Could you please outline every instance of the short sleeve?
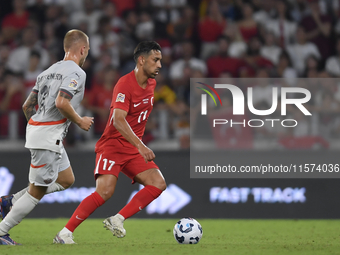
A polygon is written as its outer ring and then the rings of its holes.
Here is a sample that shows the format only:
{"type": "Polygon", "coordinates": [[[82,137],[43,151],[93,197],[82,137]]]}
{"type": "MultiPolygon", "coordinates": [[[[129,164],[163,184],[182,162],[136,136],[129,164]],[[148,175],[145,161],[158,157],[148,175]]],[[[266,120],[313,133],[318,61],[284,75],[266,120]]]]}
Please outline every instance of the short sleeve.
{"type": "Polygon", "coordinates": [[[65,77],[60,88],[60,92],[67,94],[72,98],[77,93],[82,89],[84,89],[85,77],[86,79],[85,75],[77,72],[74,72],[69,75],[65,77]]]}
{"type": "Polygon", "coordinates": [[[40,93],[39,92],[39,88],[37,82],[36,82],[34,86],[35,87],[33,87],[31,92],[35,93],[36,94],[40,93]]]}
{"type": "Polygon", "coordinates": [[[113,93],[112,101],[111,106],[113,109],[117,108],[127,111],[125,112],[129,112],[131,98],[131,94],[129,88],[129,87],[126,83],[120,82],[115,86],[113,93]]]}

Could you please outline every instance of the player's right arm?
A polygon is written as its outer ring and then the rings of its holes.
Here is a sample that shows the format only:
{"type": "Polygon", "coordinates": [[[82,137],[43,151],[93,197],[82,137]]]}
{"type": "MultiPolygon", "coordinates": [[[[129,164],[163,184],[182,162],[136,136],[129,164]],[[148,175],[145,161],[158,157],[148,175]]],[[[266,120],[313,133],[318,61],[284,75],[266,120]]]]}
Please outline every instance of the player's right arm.
{"type": "Polygon", "coordinates": [[[35,92],[33,90],[27,98],[25,102],[22,107],[24,113],[27,120],[28,121],[29,121],[31,117],[35,114],[35,107],[38,103],[38,94],[35,92]]]}
{"type": "Polygon", "coordinates": [[[80,117],[79,115],[74,109],[70,102],[72,98],[71,97],[71,96],[66,93],[62,92],[64,91],[59,91],[58,95],[55,101],[56,106],[61,113],[65,117],[76,124],[82,129],[86,131],[88,131],[93,123],[94,123],[93,118],[94,117],[86,117],[88,116],[80,117]]]}
{"type": "Polygon", "coordinates": [[[131,127],[127,121],[126,122],[127,111],[117,108],[116,107],[113,111],[113,125],[120,133],[125,139],[138,149],[139,153],[142,155],[145,160],[145,162],[152,161],[155,157],[155,155],[152,150],[147,147],[136,135],[131,128],[131,127]]]}

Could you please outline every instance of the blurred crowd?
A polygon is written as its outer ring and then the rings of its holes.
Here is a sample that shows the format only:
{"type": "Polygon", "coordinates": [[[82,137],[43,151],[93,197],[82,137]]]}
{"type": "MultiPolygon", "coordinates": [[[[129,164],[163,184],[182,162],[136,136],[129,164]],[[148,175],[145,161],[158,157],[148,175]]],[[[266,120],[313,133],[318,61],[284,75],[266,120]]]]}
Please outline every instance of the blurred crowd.
{"type": "MultiPolygon", "coordinates": [[[[118,79],[132,70],[135,65],[132,55],[135,47],[141,40],[156,40],[162,48],[162,68],[157,80],[154,109],[148,121],[144,138],[146,143],[159,139],[177,139],[183,149],[189,147],[190,78],[201,78],[205,77],[218,78],[285,78],[288,86],[295,86],[296,78],[319,78],[340,77],[340,0],[123,0],[13,0],[0,2],[0,138],[24,138],[26,121],[21,111],[21,106],[34,85],[37,75],[47,67],[63,58],[62,39],[69,29],[76,28],[86,32],[90,38],[90,52],[83,68],[87,74],[86,91],[81,111],[90,111],[95,117],[93,136],[97,137],[103,132],[109,112],[113,87],[118,79]]],[[[326,139],[340,135],[340,122],[337,116],[340,111],[340,88],[338,84],[325,85],[321,82],[308,89],[317,94],[313,101],[312,110],[320,115],[315,121],[325,124],[326,139]]],[[[258,105],[268,104],[265,109],[270,108],[271,84],[258,86],[255,98],[258,105]]],[[[87,139],[72,128],[67,142],[71,144],[78,140],[87,139]]],[[[295,136],[312,135],[313,131],[305,129],[295,136]]]]}

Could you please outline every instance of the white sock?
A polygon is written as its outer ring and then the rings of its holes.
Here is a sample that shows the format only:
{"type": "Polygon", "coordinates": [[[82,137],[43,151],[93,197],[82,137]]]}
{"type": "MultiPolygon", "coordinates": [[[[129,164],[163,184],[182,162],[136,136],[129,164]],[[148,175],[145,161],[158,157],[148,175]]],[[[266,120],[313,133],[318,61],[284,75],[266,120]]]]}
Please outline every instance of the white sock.
{"type": "MultiPolygon", "coordinates": [[[[56,183],[51,184],[47,189],[46,194],[53,193],[53,192],[62,191],[66,189],[61,185],[60,184],[55,182],[56,183]]],[[[28,192],[28,187],[27,187],[13,195],[12,204],[14,205],[18,199],[24,195],[27,190],[28,192]]]]}
{"type": "Polygon", "coordinates": [[[26,193],[27,190],[28,192],[28,187],[25,188],[13,195],[12,204],[15,205],[13,204],[17,202],[16,201],[26,193]]]}
{"type": "Polygon", "coordinates": [[[65,227],[60,231],[61,236],[62,235],[72,233],[70,230],[65,227]]]}
{"type": "Polygon", "coordinates": [[[18,199],[15,205],[0,224],[0,236],[6,235],[10,229],[21,222],[26,216],[28,214],[32,211],[39,202],[39,200],[30,195],[27,191],[20,199],[18,199]]]}

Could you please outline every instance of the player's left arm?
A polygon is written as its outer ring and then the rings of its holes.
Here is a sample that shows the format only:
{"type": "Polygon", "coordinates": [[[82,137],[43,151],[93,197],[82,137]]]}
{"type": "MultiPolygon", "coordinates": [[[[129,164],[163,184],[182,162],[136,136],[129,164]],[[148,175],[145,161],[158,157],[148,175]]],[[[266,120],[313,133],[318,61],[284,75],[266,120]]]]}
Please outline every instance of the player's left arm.
{"type": "Polygon", "coordinates": [[[27,120],[28,122],[32,116],[36,113],[35,107],[38,103],[38,95],[37,93],[32,91],[28,97],[27,98],[22,107],[24,113],[27,120]]]}
{"type": "Polygon", "coordinates": [[[134,132],[129,124],[126,119],[127,113],[127,111],[117,108],[115,109],[114,109],[112,115],[113,113],[113,125],[127,141],[137,148],[139,152],[143,157],[146,163],[155,159],[155,155],[152,150],[145,145],[138,137],[134,132]]]}

